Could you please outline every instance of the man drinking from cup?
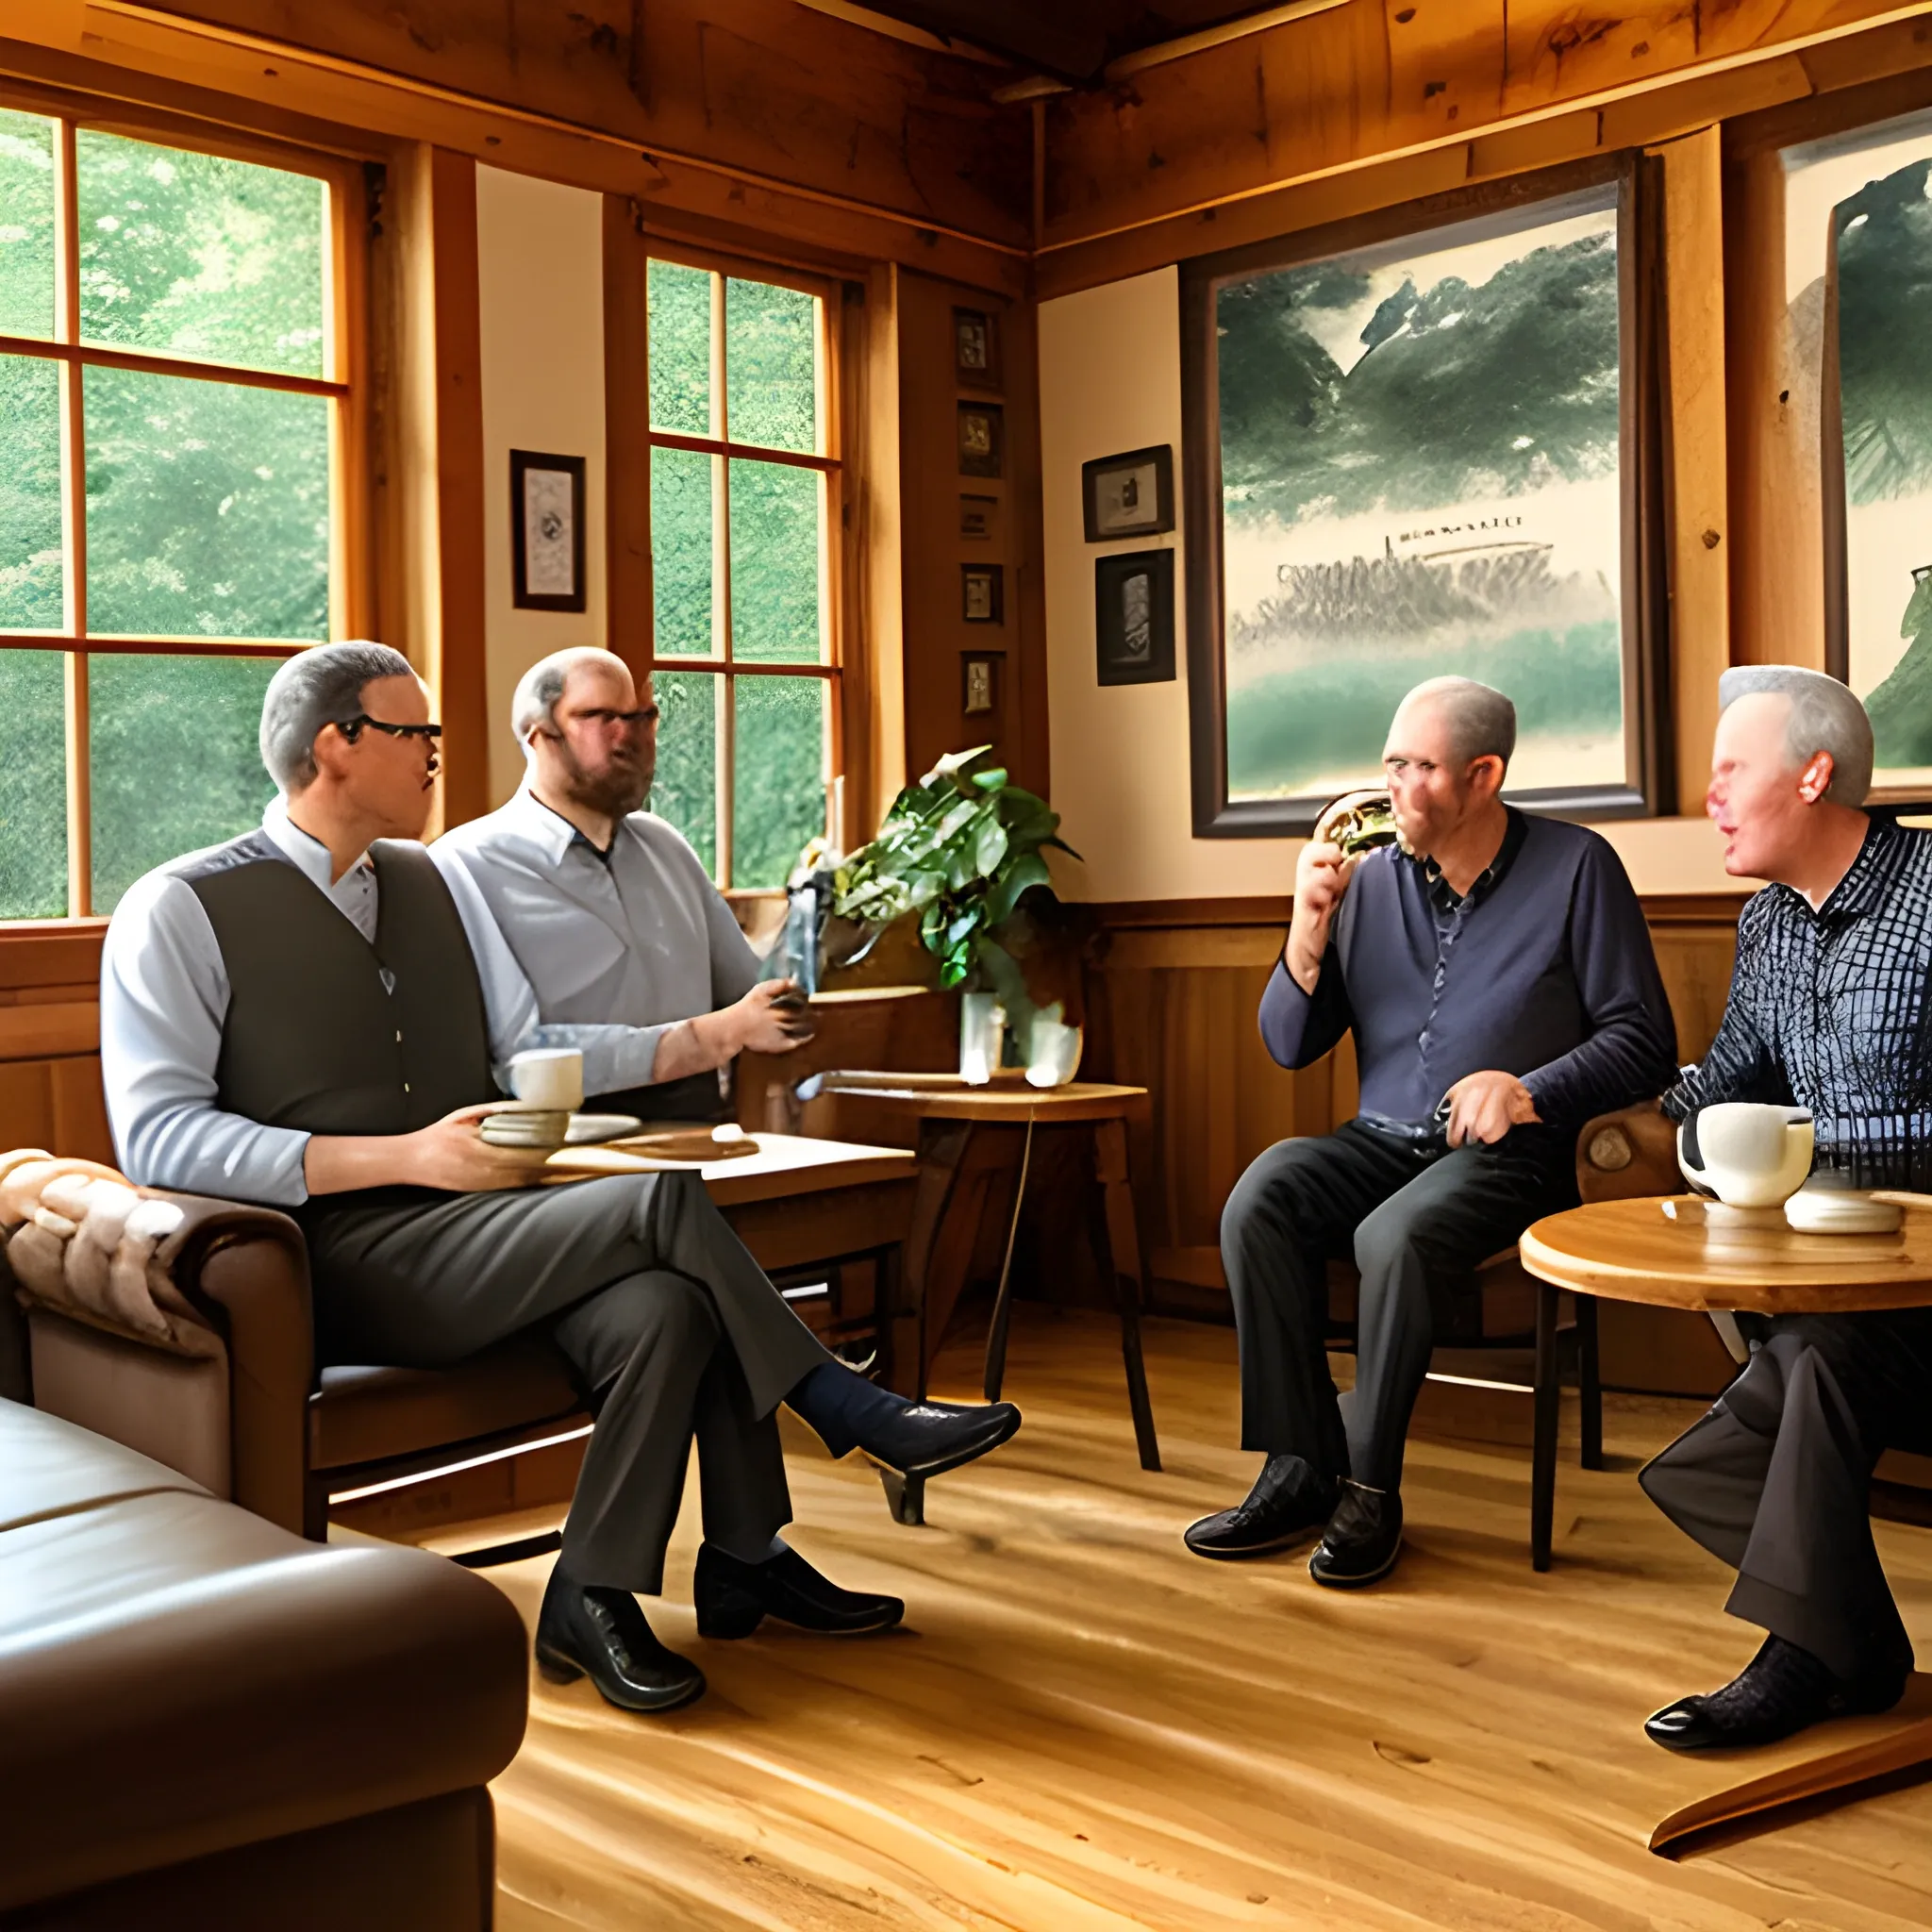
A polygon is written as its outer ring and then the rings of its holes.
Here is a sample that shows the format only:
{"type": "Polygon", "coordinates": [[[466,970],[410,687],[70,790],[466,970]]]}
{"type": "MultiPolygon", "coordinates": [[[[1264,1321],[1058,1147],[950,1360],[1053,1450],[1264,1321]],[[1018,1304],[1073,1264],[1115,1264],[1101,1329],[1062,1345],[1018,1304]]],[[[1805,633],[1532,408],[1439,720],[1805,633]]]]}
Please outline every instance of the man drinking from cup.
{"type": "MultiPolygon", "coordinates": [[[[125,1171],[138,1183],[265,1203],[293,1215],[308,1241],[320,1362],[441,1368],[529,1327],[550,1335],[598,1418],[538,1624],[537,1655],[551,1675],[590,1674],[607,1699],[635,1710],[667,1710],[701,1693],[703,1674],[654,1638],[634,1593],[657,1594],[693,1439],[699,1450],[705,1532],[694,1588],[700,1632],[743,1637],[767,1614],[816,1632],[870,1632],[899,1621],[899,1600],[840,1590],[779,1539],[791,1512],[774,1410],[785,1400],[840,1454],[856,1446],[902,1470],[951,1466],[1012,1433],[1014,1410],[910,1405],[836,1363],[797,1319],[717,1212],[694,1172],[624,1175],[533,1189],[549,1147],[491,1145],[477,1122],[502,1108],[492,1073],[523,1043],[500,1023],[515,965],[475,891],[445,881],[417,842],[430,810],[439,728],[408,660],[378,644],[317,646],[290,659],[269,684],[259,734],[264,761],[279,788],[259,830],[158,868],[130,888],[110,922],[102,964],[102,1062],[110,1121],[125,1171]]],[[[613,1029],[581,1028],[567,1050],[607,1079],[613,1029]]],[[[539,1098],[576,1098],[584,1074],[574,1066],[539,1098]]]]}
{"type": "MultiPolygon", "coordinates": [[[[1759,665],[1724,673],[1707,810],[1724,832],[1727,873],[1773,881],[1743,908],[1727,1008],[1709,1052],[1663,1099],[1664,1112],[1696,1133],[1696,1109],[1721,1103],[1757,1102],[1809,1109],[1819,1173],[1853,1188],[1932,1189],[1932,836],[1864,809],[1874,749],[1865,708],[1841,682],[1808,669],[1759,665]]],[[[1676,1524],[1739,1573],[1726,1609],[1769,1633],[1750,1665],[1720,1691],[1679,1699],[1645,1725],[1655,1741],[1678,1750],[1772,1742],[1828,1715],[1888,1709],[1900,1698],[1914,1658],[1872,1541],[1867,1495],[1872,1466],[1887,1445],[1932,1451],[1932,1309],[1751,1321],[1756,1341],[1747,1365],[1709,1413],[1641,1472],[1642,1487],[1676,1524]]],[[[1724,1152],[1685,1149],[1691,1165],[1724,1152]]]]}

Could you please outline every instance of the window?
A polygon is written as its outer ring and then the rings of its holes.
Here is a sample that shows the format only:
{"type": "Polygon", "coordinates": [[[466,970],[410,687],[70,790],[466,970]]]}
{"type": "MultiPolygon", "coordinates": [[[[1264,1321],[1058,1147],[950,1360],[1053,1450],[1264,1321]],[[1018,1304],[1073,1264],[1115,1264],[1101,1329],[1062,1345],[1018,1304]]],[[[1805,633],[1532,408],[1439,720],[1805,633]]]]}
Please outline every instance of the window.
{"type": "Polygon", "coordinates": [[[1932,115],[1919,115],[1784,150],[1786,332],[1815,393],[1801,400],[1817,422],[1826,500],[1826,622],[1829,665],[1865,701],[1874,730],[1878,784],[1922,796],[1932,771],[1932,373],[1925,355],[1925,314],[1932,285],[1932,115]]]}
{"type": "Polygon", "coordinates": [[[1633,357],[1630,185],[1599,170],[1595,181],[1537,200],[1476,192],[1424,226],[1403,210],[1352,225],[1342,244],[1316,236],[1191,264],[1185,272],[1193,649],[1211,659],[1190,676],[1195,718],[1196,832],[1306,831],[1327,799],[1378,777],[1384,732],[1403,693],[1430,675],[1462,674],[1501,689],[1517,702],[1521,732],[1509,776],[1512,796],[1574,810],[1629,810],[1644,804],[1638,532],[1633,357]]]}
{"type": "Polygon", "coordinates": [[[840,672],[833,641],[833,550],[842,469],[833,446],[826,306],[823,291],[655,258],[648,263],[649,437],[654,684],[662,715],[652,808],[686,834],[722,887],[782,886],[806,842],[826,830],[828,777],[836,750],[840,672]]]}
{"type": "Polygon", "coordinates": [[[215,154],[68,118],[0,107],[0,918],[109,912],[131,881],[155,864],[252,825],[272,790],[255,747],[261,694],[281,658],[340,632],[341,520],[334,501],[348,396],[330,175],[215,154]]]}

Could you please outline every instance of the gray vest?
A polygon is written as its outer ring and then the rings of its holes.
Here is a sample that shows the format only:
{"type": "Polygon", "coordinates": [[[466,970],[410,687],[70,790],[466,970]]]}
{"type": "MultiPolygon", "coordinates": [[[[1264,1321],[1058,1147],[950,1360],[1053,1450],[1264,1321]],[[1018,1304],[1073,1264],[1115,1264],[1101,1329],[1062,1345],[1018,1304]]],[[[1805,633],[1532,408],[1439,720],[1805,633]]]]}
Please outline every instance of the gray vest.
{"type": "Polygon", "coordinates": [[[475,964],[449,890],[423,849],[408,842],[381,841],[371,848],[378,887],[378,923],[373,946],[262,832],[255,832],[215,849],[179,875],[201,899],[219,946],[231,990],[216,1072],[218,1106],[256,1122],[328,1135],[393,1135],[413,1131],[467,1104],[496,1099],[485,1008],[475,964]]]}

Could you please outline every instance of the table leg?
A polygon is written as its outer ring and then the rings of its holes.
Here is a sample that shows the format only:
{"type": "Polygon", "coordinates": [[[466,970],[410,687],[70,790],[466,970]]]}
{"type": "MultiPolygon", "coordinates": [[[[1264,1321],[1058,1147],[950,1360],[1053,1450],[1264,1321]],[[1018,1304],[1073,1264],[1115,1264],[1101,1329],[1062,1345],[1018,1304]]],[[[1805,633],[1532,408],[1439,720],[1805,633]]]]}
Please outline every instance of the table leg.
{"type": "Polygon", "coordinates": [[[1554,1285],[1538,1281],[1532,1466],[1531,1531],[1533,1569],[1546,1573],[1551,1563],[1560,1380],[1557,1343],[1558,1291],[1554,1285]]]}
{"type": "Polygon", "coordinates": [[[904,1258],[904,1338],[911,1345],[893,1347],[891,1387],[897,1393],[924,1399],[930,1356],[939,1337],[927,1335],[931,1312],[938,1301],[949,1311],[958,1297],[958,1284],[935,1280],[941,1269],[962,1277],[971,1257],[941,1251],[940,1240],[973,1132],[970,1123],[922,1122],[919,1138],[919,1173],[904,1258]]]}
{"type": "Polygon", "coordinates": [[[1144,1370],[1139,1316],[1145,1290],[1135,1208],[1129,1179],[1125,1122],[1116,1118],[1096,1123],[1094,1133],[1096,1176],[1100,1185],[1100,1211],[1094,1221],[1094,1248],[1105,1277],[1109,1278],[1119,1305],[1123,1354],[1141,1467],[1157,1472],[1161,1466],[1144,1370]]]}
{"type": "Polygon", "coordinates": [[[1578,1342],[1578,1373],[1580,1413],[1580,1466],[1587,1471],[1603,1470],[1602,1397],[1598,1337],[1598,1308],[1595,1297],[1579,1292],[1574,1295],[1575,1319],[1578,1342]]]}

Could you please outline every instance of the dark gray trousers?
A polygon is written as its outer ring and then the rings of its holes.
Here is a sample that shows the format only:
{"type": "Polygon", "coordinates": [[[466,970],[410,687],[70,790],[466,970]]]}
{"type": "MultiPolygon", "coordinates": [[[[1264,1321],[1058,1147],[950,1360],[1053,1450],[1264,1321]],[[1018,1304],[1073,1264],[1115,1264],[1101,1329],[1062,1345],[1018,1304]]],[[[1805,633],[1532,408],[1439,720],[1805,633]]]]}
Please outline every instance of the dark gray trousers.
{"type": "Polygon", "coordinates": [[[433,1368],[449,1366],[520,1330],[544,1328],[565,1357],[598,1418],[566,1526],[562,1561],[578,1581],[655,1594],[661,1589],[664,1551],[680,1505],[691,1441],[696,1437],[706,1539],[750,1561],[763,1555],[791,1514],[774,1410],[789,1391],[829,1357],[771,1284],[714,1207],[695,1173],[597,1178],[565,1186],[465,1195],[401,1189],[310,1203],[301,1213],[309,1249],[322,1361],[433,1368]]]}
{"type": "Polygon", "coordinates": [[[1643,1489],[1675,1524],[1739,1573],[1726,1610],[1817,1655],[1841,1678],[1911,1666],[1912,1649],[1876,1554],[1869,1518],[1869,1480],[1877,1457],[1888,1445],[1926,1452],[1932,1436],[1932,1310],[1901,1313],[1780,1318],[1713,1408],[1640,1473],[1643,1489]]]}
{"type": "Polygon", "coordinates": [[[1240,1336],[1243,1448],[1301,1456],[1324,1477],[1347,1475],[1379,1490],[1399,1488],[1407,1429],[1436,1339],[1438,1305],[1456,1277],[1513,1242],[1529,1223],[1575,1201],[1571,1142],[1555,1128],[1517,1128],[1502,1143],[1447,1151],[1441,1141],[1408,1144],[1352,1120],[1331,1136],[1291,1139],[1262,1153],[1240,1179],[1221,1216],[1221,1249],[1240,1336]],[[1326,1261],[1351,1256],[1360,1273],[1356,1387],[1345,1416],[1326,1363],[1326,1261]]]}

